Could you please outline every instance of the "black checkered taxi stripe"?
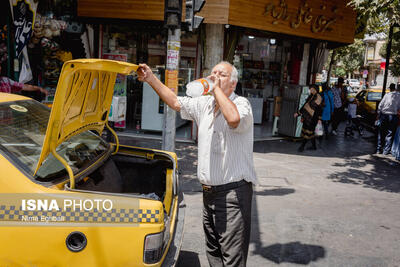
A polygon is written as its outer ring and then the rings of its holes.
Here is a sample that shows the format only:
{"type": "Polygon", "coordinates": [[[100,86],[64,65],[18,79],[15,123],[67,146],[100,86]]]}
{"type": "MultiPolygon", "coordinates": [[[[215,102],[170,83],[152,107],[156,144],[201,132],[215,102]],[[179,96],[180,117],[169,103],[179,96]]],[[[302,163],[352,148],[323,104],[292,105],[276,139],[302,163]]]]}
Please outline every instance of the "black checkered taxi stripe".
{"type": "MultiPolygon", "coordinates": [[[[24,211],[16,208],[16,206],[12,206],[0,205],[0,221],[27,221],[25,218],[35,218],[43,216],[50,217],[64,217],[60,221],[66,222],[87,223],[95,222],[96,223],[157,223],[161,221],[161,215],[159,210],[145,209],[112,209],[108,211],[98,211],[96,208],[92,211],[79,211],[68,208],[64,211],[24,211]]],[[[30,219],[28,221],[34,221],[30,219]]]]}

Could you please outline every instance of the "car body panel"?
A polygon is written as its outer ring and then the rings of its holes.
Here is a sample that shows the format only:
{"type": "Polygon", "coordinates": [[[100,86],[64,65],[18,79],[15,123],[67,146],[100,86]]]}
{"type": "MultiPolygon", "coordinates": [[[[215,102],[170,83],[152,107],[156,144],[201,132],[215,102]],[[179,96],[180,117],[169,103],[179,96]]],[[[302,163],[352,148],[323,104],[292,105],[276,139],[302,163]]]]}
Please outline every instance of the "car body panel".
{"type": "Polygon", "coordinates": [[[21,95],[6,93],[2,93],[1,95],[0,102],[7,102],[23,100],[29,100],[30,98],[21,95]]]}
{"type": "Polygon", "coordinates": [[[369,125],[373,125],[374,122],[376,118],[376,114],[377,102],[375,101],[368,101],[368,94],[373,93],[379,93],[383,92],[379,89],[363,89],[357,93],[356,97],[355,97],[357,101],[357,113],[362,116],[363,120],[369,125]]]}
{"type": "MultiPolygon", "coordinates": [[[[177,155],[172,152],[132,146],[120,145],[114,157],[122,157],[138,159],[147,162],[165,162],[167,166],[161,176],[165,184],[163,197],[158,200],[145,194],[125,192],[106,192],[87,189],[71,189],[68,174],[62,174],[54,181],[39,181],[33,170],[23,166],[23,162],[2,146],[0,146],[0,214],[0,265],[21,266],[161,266],[168,257],[168,267],[176,264],[182,240],[183,230],[184,216],[183,194],[179,190],[179,182],[177,170],[177,155]],[[111,211],[96,208],[93,213],[82,210],[61,209],[66,199],[78,201],[98,199],[109,199],[113,204],[111,211]],[[163,232],[161,258],[152,264],[145,264],[144,259],[144,250],[146,236],[163,232]],[[24,210],[24,199],[38,199],[53,200],[61,205],[59,210],[24,210]],[[69,234],[77,231],[84,233],[88,243],[80,252],[71,252],[66,245],[66,240],[69,234]],[[34,218],[49,218],[66,217],[63,221],[54,220],[35,221],[34,218]]],[[[138,65],[102,60],[78,60],[68,62],[64,65],[58,88],[62,88],[57,94],[49,117],[48,128],[44,128],[45,135],[41,161],[65,141],[84,132],[93,130],[101,133],[107,121],[114,83],[109,83],[103,91],[94,86],[93,80],[104,72],[111,72],[109,79],[113,78],[115,72],[127,74],[136,69],[138,65]],[[83,93],[79,89],[68,90],[76,77],[64,69],[71,68],[73,63],[73,68],[91,74],[80,82],[90,89],[83,93]],[[68,85],[64,88],[59,86],[68,85]]],[[[111,156],[111,152],[115,144],[110,144],[109,152],[91,161],[89,166],[82,167],[75,174],[78,183],[85,183],[96,169],[100,169],[111,156]]],[[[35,101],[22,96],[0,93],[0,103],[20,101],[35,101]]],[[[145,176],[136,179],[147,181],[145,176]]]]}

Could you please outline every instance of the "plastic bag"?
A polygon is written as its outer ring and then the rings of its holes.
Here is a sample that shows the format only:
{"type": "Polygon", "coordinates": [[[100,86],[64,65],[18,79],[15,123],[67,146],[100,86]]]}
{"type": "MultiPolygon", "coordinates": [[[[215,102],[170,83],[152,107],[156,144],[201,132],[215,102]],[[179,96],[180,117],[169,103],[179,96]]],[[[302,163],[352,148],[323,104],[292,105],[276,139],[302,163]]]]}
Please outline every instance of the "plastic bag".
{"type": "Polygon", "coordinates": [[[316,126],[315,131],[315,135],[318,136],[323,136],[324,132],[322,123],[320,120],[316,126]]]}

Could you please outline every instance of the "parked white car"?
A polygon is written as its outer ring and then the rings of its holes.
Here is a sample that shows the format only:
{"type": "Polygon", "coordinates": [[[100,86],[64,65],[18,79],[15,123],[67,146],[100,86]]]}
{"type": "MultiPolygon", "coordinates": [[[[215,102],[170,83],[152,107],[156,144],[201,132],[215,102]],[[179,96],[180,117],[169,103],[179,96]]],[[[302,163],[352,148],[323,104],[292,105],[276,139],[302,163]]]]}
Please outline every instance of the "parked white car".
{"type": "Polygon", "coordinates": [[[361,85],[359,81],[356,79],[348,79],[348,83],[352,88],[356,88],[359,89],[361,85]]]}

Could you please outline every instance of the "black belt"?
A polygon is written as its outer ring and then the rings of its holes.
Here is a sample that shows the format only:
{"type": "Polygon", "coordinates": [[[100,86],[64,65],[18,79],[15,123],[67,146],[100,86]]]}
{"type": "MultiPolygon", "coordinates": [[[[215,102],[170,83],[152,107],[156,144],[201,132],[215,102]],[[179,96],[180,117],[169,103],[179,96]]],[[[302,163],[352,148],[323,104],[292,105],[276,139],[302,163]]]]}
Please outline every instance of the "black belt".
{"type": "Polygon", "coordinates": [[[240,180],[242,181],[234,182],[233,182],[226,184],[214,186],[206,185],[202,184],[203,192],[218,192],[225,191],[240,187],[240,186],[250,183],[244,180],[240,180]]]}

